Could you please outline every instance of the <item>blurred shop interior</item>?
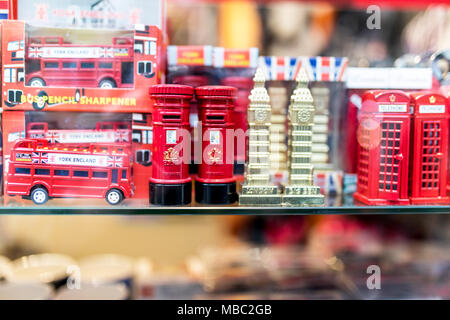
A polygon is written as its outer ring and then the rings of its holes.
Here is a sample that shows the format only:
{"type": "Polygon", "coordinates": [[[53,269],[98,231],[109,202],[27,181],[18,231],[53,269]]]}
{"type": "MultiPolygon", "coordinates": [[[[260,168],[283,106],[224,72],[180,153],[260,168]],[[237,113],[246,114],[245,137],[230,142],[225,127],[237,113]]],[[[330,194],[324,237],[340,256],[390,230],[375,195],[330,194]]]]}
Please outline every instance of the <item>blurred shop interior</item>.
{"type": "MultiPolygon", "coordinates": [[[[124,260],[133,266],[115,278],[112,267],[110,279],[103,279],[106,284],[126,275],[133,279],[134,290],[125,294],[138,299],[157,298],[201,298],[205,297],[290,299],[401,298],[450,298],[450,220],[448,215],[419,214],[413,215],[386,214],[377,215],[237,216],[160,215],[156,216],[76,215],[17,215],[0,217],[0,254],[15,264],[33,264],[17,258],[35,254],[61,254],[69,257],[78,263],[90,255],[114,254],[96,259],[102,274],[107,266],[123,267],[124,260]],[[366,289],[367,269],[371,265],[381,266],[383,291],[371,291],[366,289]]],[[[450,7],[443,5],[428,6],[425,1],[414,1],[412,7],[405,1],[394,1],[400,5],[381,7],[381,30],[367,30],[367,5],[336,5],[332,2],[272,1],[172,1],[167,4],[167,24],[170,45],[216,45],[231,48],[260,47],[260,55],[348,56],[350,66],[390,66],[408,64],[410,59],[419,59],[429,53],[450,48],[450,7]]],[[[8,267],[0,265],[0,278],[8,267]]],[[[56,282],[55,277],[46,282],[56,282]]]]}

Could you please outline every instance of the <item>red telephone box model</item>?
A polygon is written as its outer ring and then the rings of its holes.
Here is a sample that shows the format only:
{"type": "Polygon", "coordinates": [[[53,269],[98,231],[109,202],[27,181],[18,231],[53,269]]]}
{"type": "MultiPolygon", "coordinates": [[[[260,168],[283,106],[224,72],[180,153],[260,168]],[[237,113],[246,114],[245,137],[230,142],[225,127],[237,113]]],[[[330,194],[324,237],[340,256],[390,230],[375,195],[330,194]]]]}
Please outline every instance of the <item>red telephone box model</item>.
{"type": "Polygon", "coordinates": [[[358,132],[358,145],[359,149],[357,191],[354,195],[355,199],[369,205],[409,204],[408,193],[409,154],[410,142],[410,97],[401,91],[369,91],[364,94],[360,116],[358,132]]]}
{"type": "Polygon", "coordinates": [[[450,199],[447,195],[448,149],[449,121],[449,112],[446,97],[438,93],[429,93],[419,92],[410,94],[412,104],[414,109],[413,127],[413,139],[411,159],[410,199],[412,204],[426,204],[449,203],[450,199]]]}
{"type": "Polygon", "coordinates": [[[131,175],[130,149],[122,145],[107,144],[49,145],[46,139],[22,139],[17,142],[11,152],[6,189],[6,193],[11,196],[19,195],[32,200],[37,204],[45,204],[49,198],[56,197],[105,198],[108,203],[112,205],[118,204],[125,198],[133,197],[134,191],[134,186],[131,175]]]}
{"type": "Polygon", "coordinates": [[[25,81],[27,85],[34,87],[55,86],[68,86],[75,85],[87,87],[112,88],[129,88],[133,87],[133,66],[134,60],[133,39],[129,38],[112,38],[112,45],[84,45],[67,43],[63,37],[30,37],[26,47],[26,56],[30,61],[26,65],[31,69],[26,75],[25,81]]]}
{"type": "Polygon", "coordinates": [[[234,173],[240,175],[244,174],[245,164],[247,151],[248,139],[245,134],[248,128],[247,114],[247,110],[250,102],[249,99],[250,92],[254,84],[252,79],[247,77],[232,76],[224,78],[221,82],[223,85],[235,87],[238,89],[237,97],[235,105],[234,116],[235,130],[242,130],[242,140],[237,135],[235,141],[235,164],[234,173]]]}
{"type": "Polygon", "coordinates": [[[199,120],[202,124],[202,160],[198,168],[195,185],[196,202],[208,204],[229,204],[237,201],[236,184],[236,179],[233,175],[234,159],[234,123],[233,119],[234,101],[237,91],[235,87],[221,86],[206,86],[196,88],[196,94],[199,105],[199,120]]]}
{"type": "Polygon", "coordinates": [[[154,102],[153,123],[153,152],[152,175],[150,179],[150,203],[160,205],[176,205],[189,204],[191,201],[192,185],[192,180],[189,174],[190,152],[189,115],[190,104],[194,91],[193,87],[173,84],[165,85],[155,85],[150,87],[150,94],[154,102]]]}

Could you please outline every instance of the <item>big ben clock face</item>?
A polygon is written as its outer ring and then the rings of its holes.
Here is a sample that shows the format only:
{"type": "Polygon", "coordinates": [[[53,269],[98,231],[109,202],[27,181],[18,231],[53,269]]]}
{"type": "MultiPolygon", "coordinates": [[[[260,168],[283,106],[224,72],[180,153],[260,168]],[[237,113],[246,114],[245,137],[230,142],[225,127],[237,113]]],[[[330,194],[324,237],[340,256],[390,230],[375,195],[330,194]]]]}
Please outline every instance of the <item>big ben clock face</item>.
{"type": "Polygon", "coordinates": [[[309,123],[311,120],[311,112],[307,110],[300,110],[298,113],[297,118],[298,116],[298,121],[302,123],[309,123]]]}

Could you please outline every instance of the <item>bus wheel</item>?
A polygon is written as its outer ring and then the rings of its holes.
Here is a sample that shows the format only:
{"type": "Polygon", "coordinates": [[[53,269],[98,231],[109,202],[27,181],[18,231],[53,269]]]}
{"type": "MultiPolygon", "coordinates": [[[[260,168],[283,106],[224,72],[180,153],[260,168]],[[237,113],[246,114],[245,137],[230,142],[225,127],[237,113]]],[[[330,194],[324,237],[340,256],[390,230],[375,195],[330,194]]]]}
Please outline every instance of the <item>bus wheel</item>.
{"type": "Polygon", "coordinates": [[[44,91],[42,91],[38,93],[38,96],[37,101],[33,102],[32,105],[35,110],[43,110],[48,100],[48,96],[46,92],[44,91]]]}
{"type": "Polygon", "coordinates": [[[38,187],[31,192],[31,198],[34,203],[38,205],[39,205],[43,204],[47,202],[49,198],[47,190],[44,188],[42,188],[38,187]]]}
{"type": "Polygon", "coordinates": [[[34,87],[45,87],[45,81],[43,79],[39,78],[32,78],[29,82],[29,86],[34,87]]]}
{"type": "Polygon", "coordinates": [[[100,81],[99,87],[103,89],[109,89],[116,88],[116,83],[114,81],[107,79],[103,79],[105,80],[100,81]]]}
{"type": "Polygon", "coordinates": [[[107,202],[111,205],[116,205],[120,203],[123,199],[124,198],[122,193],[120,190],[116,189],[112,189],[108,191],[105,197],[107,202]]]}

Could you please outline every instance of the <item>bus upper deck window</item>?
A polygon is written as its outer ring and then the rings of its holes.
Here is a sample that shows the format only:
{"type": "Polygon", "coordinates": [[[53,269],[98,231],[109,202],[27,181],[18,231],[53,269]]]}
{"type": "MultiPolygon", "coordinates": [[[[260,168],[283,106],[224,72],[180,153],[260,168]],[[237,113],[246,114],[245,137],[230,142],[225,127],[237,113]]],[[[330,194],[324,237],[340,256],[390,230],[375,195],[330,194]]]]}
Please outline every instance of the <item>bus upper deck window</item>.
{"type": "Polygon", "coordinates": [[[54,172],[54,176],[69,176],[69,170],[65,170],[55,169],[54,172]]]}
{"type": "Polygon", "coordinates": [[[113,64],[110,62],[99,62],[99,68],[102,69],[111,69],[113,68],[113,64]]]}
{"type": "Polygon", "coordinates": [[[35,175],[50,175],[50,169],[46,169],[36,168],[35,171],[35,175]]]}
{"type": "Polygon", "coordinates": [[[104,171],[93,171],[92,173],[92,177],[95,178],[102,178],[106,179],[108,175],[108,173],[104,171]]]}
{"type": "Polygon", "coordinates": [[[70,69],[76,69],[77,67],[77,63],[75,62],[64,62],[63,64],[63,68],[70,69]]]}
{"type": "Polygon", "coordinates": [[[44,63],[45,68],[50,69],[55,69],[59,68],[59,63],[57,62],[45,62],[45,65],[44,63]]]}
{"type": "Polygon", "coordinates": [[[89,171],[85,170],[74,170],[73,175],[75,177],[88,177],[89,175],[89,171]]]}
{"type": "Polygon", "coordinates": [[[23,168],[17,167],[19,168],[15,168],[15,173],[17,174],[21,174],[30,175],[31,173],[31,169],[29,168],[23,168]]]}

